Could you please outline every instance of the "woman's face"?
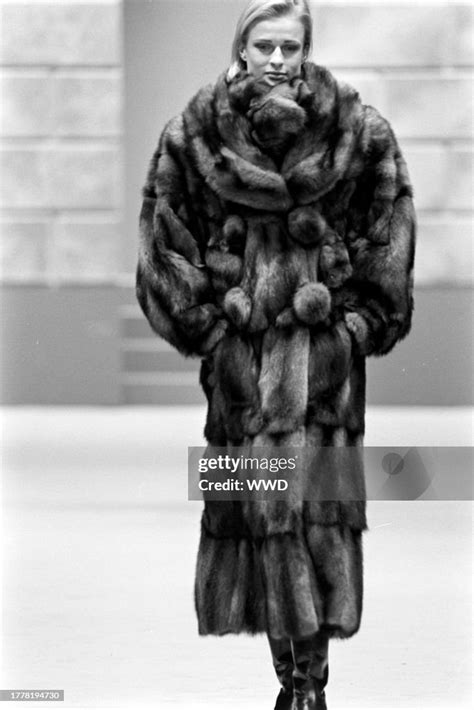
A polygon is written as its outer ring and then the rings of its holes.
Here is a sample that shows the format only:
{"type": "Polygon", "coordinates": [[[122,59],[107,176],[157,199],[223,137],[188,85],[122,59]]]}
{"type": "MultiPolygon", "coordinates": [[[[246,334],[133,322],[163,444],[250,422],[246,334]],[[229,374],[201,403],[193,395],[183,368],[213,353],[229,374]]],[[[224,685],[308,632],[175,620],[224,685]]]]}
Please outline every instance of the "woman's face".
{"type": "Polygon", "coordinates": [[[300,74],[304,49],[304,28],[300,20],[295,16],[288,15],[258,22],[251,29],[248,35],[247,41],[241,52],[241,56],[247,65],[247,71],[258,79],[262,79],[271,86],[275,85],[283,81],[287,81],[300,74]]]}

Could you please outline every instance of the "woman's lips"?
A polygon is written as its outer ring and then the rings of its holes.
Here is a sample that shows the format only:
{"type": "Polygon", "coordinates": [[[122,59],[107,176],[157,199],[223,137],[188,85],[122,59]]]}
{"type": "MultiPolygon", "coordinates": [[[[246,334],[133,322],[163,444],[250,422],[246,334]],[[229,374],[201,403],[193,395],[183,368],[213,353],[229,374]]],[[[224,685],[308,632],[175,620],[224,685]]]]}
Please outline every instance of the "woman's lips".
{"type": "Polygon", "coordinates": [[[285,73],[273,72],[267,72],[266,71],[265,76],[272,80],[277,81],[282,81],[286,80],[286,75],[285,73]]]}

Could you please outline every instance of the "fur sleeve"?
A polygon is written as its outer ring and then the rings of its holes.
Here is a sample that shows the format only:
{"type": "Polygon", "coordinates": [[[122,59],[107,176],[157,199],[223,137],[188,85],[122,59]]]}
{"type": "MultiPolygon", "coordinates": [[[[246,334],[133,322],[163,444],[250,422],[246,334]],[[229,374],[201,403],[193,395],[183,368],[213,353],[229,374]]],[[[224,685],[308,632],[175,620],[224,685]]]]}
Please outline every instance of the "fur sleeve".
{"type": "Polygon", "coordinates": [[[193,234],[193,218],[189,207],[182,158],[183,137],[181,118],[170,121],[164,131],[157,150],[152,159],[143,193],[143,202],[140,217],[139,253],[136,280],[136,292],[139,303],[152,328],[160,335],[185,355],[203,355],[212,350],[224,334],[227,324],[215,303],[214,293],[205,266],[202,262],[197,240],[193,234]]]}
{"type": "Polygon", "coordinates": [[[411,188],[406,165],[390,125],[371,107],[366,107],[364,129],[362,137],[365,166],[364,173],[355,194],[353,209],[356,216],[352,235],[348,242],[349,254],[353,270],[352,277],[344,286],[341,294],[346,323],[356,343],[364,354],[384,355],[392,349],[396,342],[404,338],[410,330],[413,307],[413,273],[416,231],[416,222],[411,188]]]}

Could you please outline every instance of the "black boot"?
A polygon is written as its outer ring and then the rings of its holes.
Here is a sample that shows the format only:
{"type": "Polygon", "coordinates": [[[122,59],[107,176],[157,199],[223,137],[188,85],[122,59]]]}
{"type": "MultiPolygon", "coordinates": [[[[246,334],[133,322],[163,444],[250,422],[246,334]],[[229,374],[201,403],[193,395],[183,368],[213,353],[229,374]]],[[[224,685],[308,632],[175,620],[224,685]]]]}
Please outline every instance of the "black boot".
{"type": "Polygon", "coordinates": [[[328,668],[326,665],[326,671],[322,678],[314,678],[316,697],[315,710],[327,710],[326,698],[324,689],[327,683],[328,677],[328,668]]]}
{"type": "Polygon", "coordinates": [[[293,698],[293,660],[292,649],[290,641],[286,639],[276,639],[268,637],[271,651],[273,664],[279,681],[282,687],[276,701],[275,710],[291,710],[293,698]]]}
{"type": "Polygon", "coordinates": [[[328,660],[329,638],[325,632],[319,632],[313,639],[313,657],[311,670],[311,674],[314,680],[316,696],[316,710],[327,710],[326,698],[324,690],[328,682],[329,672],[328,660]]]}
{"type": "Polygon", "coordinates": [[[294,696],[291,710],[327,710],[324,688],[328,680],[328,636],[321,631],[311,638],[291,641],[294,665],[293,680],[294,696]]]}

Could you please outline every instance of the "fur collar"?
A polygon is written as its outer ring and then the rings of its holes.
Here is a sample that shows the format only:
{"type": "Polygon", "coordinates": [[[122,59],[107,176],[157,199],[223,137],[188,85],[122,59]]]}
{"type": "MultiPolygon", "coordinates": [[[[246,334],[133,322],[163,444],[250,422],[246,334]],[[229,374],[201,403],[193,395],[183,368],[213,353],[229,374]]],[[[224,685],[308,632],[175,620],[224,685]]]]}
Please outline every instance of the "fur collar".
{"type": "Polygon", "coordinates": [[[346,174],[362,125],[362,106],[357,92],[349,86],[336,81],[330,72],[322,67],[307,62],[302,76],[269,89],[243,71],[231,79],[222,74],[215,85],[201,90],[189,103],[183,115],[189,148],[199,172],[214,191],[226,200],[264,211],[286,211],[296,205],[311,204],[328,191],[346,174]]]}

